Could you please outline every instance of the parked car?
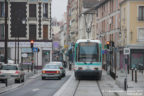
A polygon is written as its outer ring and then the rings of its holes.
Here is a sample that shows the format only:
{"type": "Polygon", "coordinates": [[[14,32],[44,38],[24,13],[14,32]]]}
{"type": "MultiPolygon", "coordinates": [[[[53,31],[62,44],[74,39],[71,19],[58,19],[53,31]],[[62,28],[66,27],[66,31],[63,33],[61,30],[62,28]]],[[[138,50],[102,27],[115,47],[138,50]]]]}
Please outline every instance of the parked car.
{"type": "MultiPolygon", "coordinates": [[[[14,60],[13,60],[9,58],[7,58],[8,60],[8,64],[14,64],[14,60]]],[[[4,63],[4,59],[5,59],[3,55],[0,55],[0,62],[3,63],[4,63]]]]}
{"type": "Polygon", "coordinates": [[[61,62],[53,62],[53,63],[58,65],[62,72],[62,76],[65,77],[65,73],[66,75],[65,70],[63,63],[61,62]]]}
{"type": "Polygon", "coordinates": [[[4,80],[2,81],[6,80],[8,75],[11,77],[9,78],[14,78],[15,80],[15,82],[20,82],[18,83],[24,82],[24,80],[25,72],[17,65],[19,64],[2,64],[0,68],[0,79],[1,81],[4,80]]]}
{"type": "Polygon", "coordinates": [[[62,76],[62,71],[60,70],[58,65],[51,62],[51,63],[45,65],[43,69],[42,70],[42,76],[41,74],[42,80],[43,80],[47,78],[56,78],[60,80],[62,76]]]}

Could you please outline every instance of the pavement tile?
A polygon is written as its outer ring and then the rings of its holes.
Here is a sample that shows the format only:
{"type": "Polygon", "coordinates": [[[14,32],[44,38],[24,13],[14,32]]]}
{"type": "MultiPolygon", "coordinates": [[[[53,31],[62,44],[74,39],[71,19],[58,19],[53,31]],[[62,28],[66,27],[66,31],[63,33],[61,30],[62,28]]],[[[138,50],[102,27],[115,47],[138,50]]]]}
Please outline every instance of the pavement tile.
{"type": "MultiPolygon", "coordinates": [[[[144,74],[142,74],[142,73],[138,71],[137,74],[137,81],[138,79],[137,83],[134,81],[132,81],[132,74],[131,69],[129,74],[127,74],[127,80],[128,86],[127,95],[125,96],[144,96],[144,74]]],[[[117,72],[118,78],[116,79],[116,83],[120,88],[124,89],[124,81],[126,77],[126,76],[125,72],[118,70],[117,72]]],[[[134,77],[135,79],[135,76],[134,77]]]]}

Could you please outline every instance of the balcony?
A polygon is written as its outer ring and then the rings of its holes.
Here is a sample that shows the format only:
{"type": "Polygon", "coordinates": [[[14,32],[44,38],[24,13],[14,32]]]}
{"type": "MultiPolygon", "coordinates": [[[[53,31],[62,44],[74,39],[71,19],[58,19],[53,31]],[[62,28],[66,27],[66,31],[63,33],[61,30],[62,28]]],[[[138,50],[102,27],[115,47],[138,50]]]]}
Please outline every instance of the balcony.
{"type": "Polygon", "coordinates": [[[5,18],[6,17],[0,16],[0,20],[4,20],[5,18]]]}
{"type": "Polygon", "coordinates": [[[51,18],[43,17],[42,20],[45,21],[49,21],[50,19],[51,18]]]}
{"type": "Polygon", "coordinates": [[[29,16],[28,21],[36,21],[38,19],[35,17],[30,17],[29,16]]]}

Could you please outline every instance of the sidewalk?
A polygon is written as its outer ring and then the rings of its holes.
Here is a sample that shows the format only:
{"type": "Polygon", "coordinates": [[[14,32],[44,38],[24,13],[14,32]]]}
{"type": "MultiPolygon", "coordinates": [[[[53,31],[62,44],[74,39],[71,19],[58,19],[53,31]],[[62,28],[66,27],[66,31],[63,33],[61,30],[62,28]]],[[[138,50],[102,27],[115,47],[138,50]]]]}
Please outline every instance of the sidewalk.
{"type": "MultiPolygon", "coordinates": [[[[22,86],[24,83],[15,83],[11,85],[6,87],[5,84],[6,83],[0,83],[0,94],[15,88],[22,86]]],[[[25,71],[25,81],[29,79],[37,78],[40,74],[41,72],[39,69],[38,74],[34,74],[34,73],[30,71],[29,73],[26,69],[25,71]]]]}
{"type": "MultiPolygon", "coordinates": [[[[129,72],[131,73],[127,74],[127,81],[128,87],[128,91],[132,91],[133,93],[134,94],[139,94],[143,93],[143,94],[138,96],[142,96],[144,95],[144,73],[142,74],[141,72],[137,71],[137,84],[135,81],[135,70],[134,73],[134,78],[132,82],[132,71],[130,70],[129,72]]],[[[124,89],[124,81],[126,77],[126,73],[122,71],[118,70],[117,73],[118,78],[116,78],[116,81],[115,81],[118,86],[123,89],[124,89]]],[[[139,95],[128,95],[131,96],[137,96],[139,95]]]]}

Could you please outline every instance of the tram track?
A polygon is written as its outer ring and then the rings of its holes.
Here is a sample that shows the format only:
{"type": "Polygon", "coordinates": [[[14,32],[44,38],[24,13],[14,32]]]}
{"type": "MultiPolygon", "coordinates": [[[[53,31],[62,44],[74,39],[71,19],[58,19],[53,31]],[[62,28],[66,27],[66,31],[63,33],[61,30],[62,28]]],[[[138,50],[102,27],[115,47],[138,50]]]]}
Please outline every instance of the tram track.
{"type": "Polygon", "coordinates": [[[76,93],[80,83],[80,80],[78,80],[78,83],[75,89],[73,96],[75,96],[76,93]]]}
{"type": "Polygon", "coordinates": [[[96,81],[97,84],[100,92],[101,94],[101,96],[104,96],[101,89],[99,82],[100,81],[96,81]]]}
{"type": "MultiPolygon", "coordinates": [[[[78,80],[78,82],[73,94],[73,96],[77,96],[78,89],[80,86],[80,82],[82,82],[82,80],[78,80]]],[[[102,96],[104,96],[101,89],[100,85],[98,81],[96,81],[95,84],[97,85],[97,89],[98,89],[101,95],[102,96]]],[[[90,82],[89,80],[88,82],[90,82]]],[[[93,87],[93,86],[92,85],[92,87],[93,87]]]]}

